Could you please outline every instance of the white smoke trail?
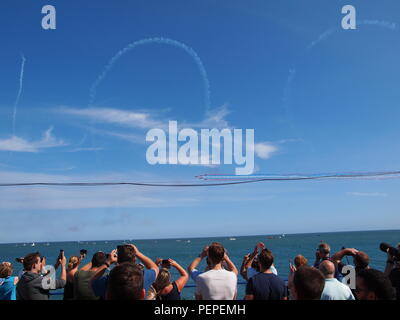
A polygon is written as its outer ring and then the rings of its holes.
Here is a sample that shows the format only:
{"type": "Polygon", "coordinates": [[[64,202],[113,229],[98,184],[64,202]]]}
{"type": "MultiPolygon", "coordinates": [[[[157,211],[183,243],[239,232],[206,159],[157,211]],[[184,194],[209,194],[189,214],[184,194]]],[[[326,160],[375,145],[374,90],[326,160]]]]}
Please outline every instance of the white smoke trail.
{"type": "MultiPolygon", "coordinates": [[[[393,31],[397,30],[398,29],[398,25],[396,23],[382,20],[360,20],[362,21],[357,21],[357,26],[360,25],[373,25],[378,26],[389,29],[393,31]]],[[[319,42],[323,41],[334,33],[338,31],[343,30],[342,28],[334,27],[332,27],[320,35],[317,39],[313,41],[307,46],[307,50],[309,50],[318,44],[319,42]]]]}
{"type": "Polygon", "coordinates": [[[24,71],[26,59],[23,54],[21,54],[21,58],[22,58],[20,75],[19,80],[19,89],[14,105],[13,109],[12,128],[13,136],[15,136],[16,117],[17,113],[17,109],[22,92],[23,86],[24,71]]]}
{"type": "Polygon", "coordinates": [[[396,23],[386,21],[382,20],[363,20],[358,22],[359,25],[375,25],[390,29],[394,31],[395,30],[397,30],[398,26],[396,23]]]}
{"type": "Polygon", "coordinates": [[[318,39],[315,40],[311,42],[309,46],[307,46],[307,50],[309,50],[315,46],[320,42],[324,40],[334,33],[334,32],[338,30],[338,28],[330,28],[319,36],[318,39]]]}
{"type": "Polygon", "coordinates": [[[91,87],[90,91],[90,95],[89,106],[93,104],[97,93],[97,88],[99,85],[105,78],[116,62],[125,54],[131,50],[138,47],[142,45],[154,43],[170,45],[184,50],[186,52],[192,57],[196,64],[199,70],[203,80],[204,86],[204,101],[207,112],[210,108],[210,87],[209,82],[206,71],[202,62],[200,58],[196,52],[191,48],[183,43],[172,39],[160,37],[154,38],[149,38],[136,41],[130,44],[126,47],[121,50],[113,56],[105,67],[103,71],[98,77],[91,87]]]}

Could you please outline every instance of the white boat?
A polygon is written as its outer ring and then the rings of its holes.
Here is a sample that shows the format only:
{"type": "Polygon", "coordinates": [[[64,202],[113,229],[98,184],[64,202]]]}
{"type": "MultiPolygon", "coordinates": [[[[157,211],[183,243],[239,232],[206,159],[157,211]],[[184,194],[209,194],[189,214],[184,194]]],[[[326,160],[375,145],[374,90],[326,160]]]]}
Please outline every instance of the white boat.
{"type": "Polygon", "coordinates": [[[229,238],[229,240],[233,241],[237,239],[235,238],[231,237],[233,238],[229,238]]]}
{"type": "Polygon", "coordinates": [[[31,245],[31,247],[34,247],[35,245],[34,241],[31,245]]]}

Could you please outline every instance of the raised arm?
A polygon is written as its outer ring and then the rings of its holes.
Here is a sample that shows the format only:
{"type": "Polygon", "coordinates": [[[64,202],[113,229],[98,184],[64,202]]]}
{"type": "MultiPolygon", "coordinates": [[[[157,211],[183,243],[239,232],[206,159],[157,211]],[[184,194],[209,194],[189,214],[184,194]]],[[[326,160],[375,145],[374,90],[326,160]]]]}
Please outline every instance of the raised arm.
{"type": "Polygon", "coordinates": [[[208,245],[207,247],[204,247],[202,251],[192,262],[188,267],[188,272],[191,273],[194,269],[198,268],[197,267],[200,263],[203,258],[207,256],[208,245]]]}
{"type": "Polygon", "coordinates": [[[158,267],[154,261],[140,252],[138,248],[134,245],[132,244],[130,245],[134,247],[136,257],[144,264],[145,268],[154,270],[155,274],[156,279],[157,277],[159,272],[159,268],[158,267]]]}
{"type": "MultiPolygon", "coordinates": [[[[91,279],[90,282],[90,287],[92,284],[92,282],[102,277],[106,269],[111,265],[117,262],[117,251],[115,248],[109,255],[106,261],[106,263],[101,266],[97,268],[97,270],[95,274],[91,279]]],[[[86,264],[85,268],[87,266],[86,264]]]]}
{"type": "Polygon", "coordinates": [[[343,258],[345,256],[353,256],[357,254],[358,250],[357,250],[353,248],[345,248],[336,253],[332,256],[332,261],[339,263],[343,258]]]}
{"type": "Polygon", "coordinates": [[[265,244],[261,242],[258,242],[253,251],[250,255],[248,260],[245,265],[245,266],[246,269],[250,268],[252,264],[255,257],[257,256],[259,249],[261,249],[261,250],[265,248],[265,244]]]}
{"type": "Polygon", "coordinates": [[[243,278],[247,281],[248,281],[247,274],[247,270],[246,266],[248,259],[249,261],[250,254],[248,254],[244,256],[240,269],[240,273],[243,278]]]}
{"type": "Polygon", "coordinates": [[[88,263],[81,268],[80,270],[83,271],[87,271],[91,269],[92,267],[92,262],[90,262],[88,263]]]}
{"type": "Polygon", "coordinates": [[[224,261],[225,261],[229,269],[229,271],[233,272],[234,274],[238,275],[238,271],[236,267],[232,261],[230,260],[229,256],[225,253],[224,257],[224,261]]]}
{"type": "Polygon", "coordinates": [[[387,252],[387,259],[385,268],[384,273],[384,274],[386,277],[390,277],[389,276],[394,267],[394,260],[392,256],[391,256],[389,252],[387,252]]]}
{"type": "Polygon", "coordinates": [[[61,258],[58,260],[59,264],[60,266],[61,264],[61,269],[60,280],[62,280],[66,281],[67,279],[66,266],[67,262],[66,258],[64,254],[62,254],[61,258]]]}
{"type": "Polygon", "coordinates": [[[180,293],[188,281],[189,277],[188,273],[186,272],[184,268],[175,261],[171,259],[168,259],[171,266],[176,268],[180,275],[180,276],[175,282],[178,288],[178,290],[180,293]]]}

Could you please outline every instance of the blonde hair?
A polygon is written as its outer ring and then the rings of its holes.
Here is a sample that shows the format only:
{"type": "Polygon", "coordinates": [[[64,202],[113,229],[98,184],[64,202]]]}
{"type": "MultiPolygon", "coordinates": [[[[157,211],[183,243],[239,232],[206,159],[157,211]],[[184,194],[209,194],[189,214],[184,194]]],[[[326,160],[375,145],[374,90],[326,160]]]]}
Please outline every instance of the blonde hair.
{"type": "Polygon", "coordinates": [[[164,288],[171,284],[171,275],[168,269],[164,268],[163,268],[160,270],[155,282],[154,282],[152,286],[154,289],[156,293],[156,295],[159,295],[164,288]]]}
{"type": "Polygon", "coordinates": [[[0,265],[0,278],[4,278],[8,277],[12,275],[13,269],[12,264],[8,262],[2,262],[0,265]]]}
{"type": "Polygon", "coordinates": [[[79,265],[80,261],[80,259],[76,256],[71,256],[69,260],[68,267],[69,270],[74,269],[79,265]]]}

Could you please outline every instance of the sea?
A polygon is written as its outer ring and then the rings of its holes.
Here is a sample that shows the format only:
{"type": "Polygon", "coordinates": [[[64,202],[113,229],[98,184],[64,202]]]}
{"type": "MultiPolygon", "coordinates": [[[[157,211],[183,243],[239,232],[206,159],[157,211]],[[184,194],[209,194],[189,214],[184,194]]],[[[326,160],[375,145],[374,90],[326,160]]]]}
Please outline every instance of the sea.
{"type": "MultiPolygon", "coordinates": [[[[29,253],[38,251],[47,258],[47,264],[54,264],[61,249],[65,251],[67,259],[73,255],[79,255],[80,249],[86,249],[89,253],[82,263],[85,264],[90,261],[92,255],[98,251],[110,252],[118,245],[126,243],[134,243],[141,252],[153,259],[160,258],[166,259],[170,258],[175,260],[186,269],[191,262],[201,251],[203,247],[215,241],[222,243],[227,250],[230,257],[239,270],[244,256],[252,251],[258,242],[263,242],[273,253],[275,258],[274,263],[278,271],[279,276],[286,280],[289,272],[289,259],[293,260],[298,253],[304,255],[312,266],[314,261],[316,248],[320,242],[327,242],[331,247],[332,253],[340,250],[344,247],[350,247],[366,252],[370,258],[370,266],[383,271],[387,257],[379,248],[380,242],[387,242],[395,247],[400,241],[400,230],[386,230],[384,231],[365,231],[295,234],[263,235],[202,238],[159,239],[147,240],[136,240],[132,239],[112,240],[82,241],[54,242],[26,243],[14,243],[0,244],[0,261],[9,261],[13,263],[15,276],[22,269],[22,265],[16,262],[15,258],[24,256],[29,253]]],[[[195,285],[191,278],[181,295],[183,299],[194,299],[195,285]]],[[[243,299],[245,292],[245,282],[239,274],[238,281],[238,299],[243,299]]],[[[62,299],[62,292],[58,292],[50,298],[55,300],[62,299]]],[[[344,262],[352,264],[352,257],[344,258],[344,262]]],[[[170,270],[174,279],[178,277],[176,270],[170,270]]],[[[205,267],[205,261],[198,268],[202,271],[205,267]]]]}

